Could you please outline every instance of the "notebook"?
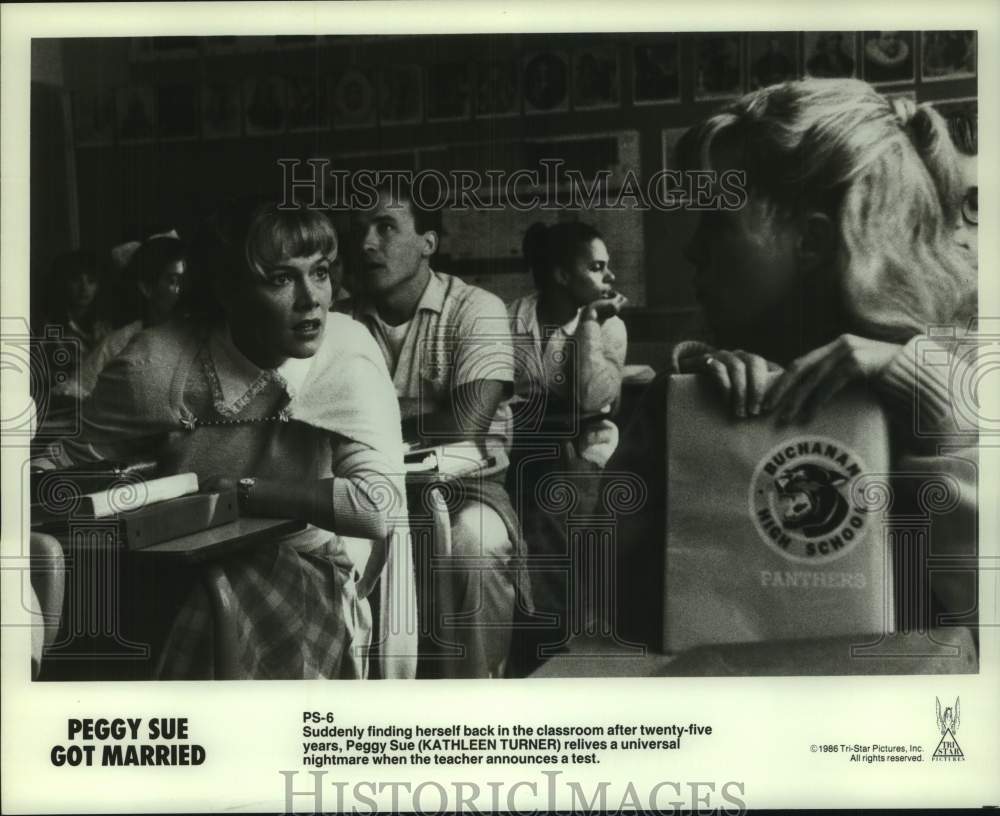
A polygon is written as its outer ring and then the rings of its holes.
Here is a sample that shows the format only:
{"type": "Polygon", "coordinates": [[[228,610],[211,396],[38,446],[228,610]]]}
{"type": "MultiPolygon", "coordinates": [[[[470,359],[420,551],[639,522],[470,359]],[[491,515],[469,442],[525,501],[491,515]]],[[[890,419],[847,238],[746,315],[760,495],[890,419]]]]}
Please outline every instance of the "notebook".
{"type": "Polygon", "coordinates": [[[61,488],[56,480],[49,482],[42,501],[31,506],[32,524],[61,520],[71,516],[78,518],[98,519],[133,511],[145,506],[198,492],[198,479],[196,473],[181,473],[175,475],[145,480],[138,478],[118,482],[105,489],[83,495],[76,491],[73,481],[69,481],[61,488]]]}
{"type": "Polygon", "coordinates": [[[892,569],[883,535],[889,465],[888,426],[880,406],[861,388],[843,392],[822,408],[809,424],[777,427],[774,416],[735,421],[711,384],[694,375],[671,377],[667,397],[667,508],[662,647],[670,654],[705,644],[746,643],[844,635],[871,635],[890,630],[893,624],[892,569]]]}
{"type": "Polygon", "coordinates": [[[430,476],[447,477],[453,478],[475,474],[484,475],[497,471],[507,466],[506,456],[493,453],[485,455],[477,443],[469,441],[430,446],[412,445],[404,453],[404,466],[409,476],[425,474],[430,476]]]}

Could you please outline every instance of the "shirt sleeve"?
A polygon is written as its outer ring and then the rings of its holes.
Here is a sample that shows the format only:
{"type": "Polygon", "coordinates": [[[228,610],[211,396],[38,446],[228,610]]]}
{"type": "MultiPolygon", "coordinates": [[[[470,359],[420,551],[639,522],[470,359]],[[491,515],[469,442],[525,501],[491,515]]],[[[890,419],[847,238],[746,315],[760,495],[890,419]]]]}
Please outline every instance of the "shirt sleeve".
{"type": "Polygon", "coordinates": [[[583,413],[594,413],[616,402],[620,395],[622,375],[627,349],[627,330],[621,318],[611,317],[603,325],[593,320],[582,320],[576,332],[576,351],[578,362],[577,375],[579,379],[576,390],[578,403],[583,413]]]}
{"type": "Polygon", "coordinates": [[[509,316],[503,303],[498,297],[478,288],[471,293],[456,313],[457,326],[455,334],[456,350],[454,360],[453,388],[479,380],[493,380],[512,384],[514,380],[514,363],[509,316]]]}

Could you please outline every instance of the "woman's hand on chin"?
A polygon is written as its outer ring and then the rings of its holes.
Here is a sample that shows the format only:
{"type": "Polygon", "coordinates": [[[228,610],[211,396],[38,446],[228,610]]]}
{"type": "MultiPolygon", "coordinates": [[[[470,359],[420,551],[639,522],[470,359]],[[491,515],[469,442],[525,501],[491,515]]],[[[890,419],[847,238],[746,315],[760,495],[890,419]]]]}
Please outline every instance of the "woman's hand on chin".
{"type": "Polygon", "coordinates": [[[817,410],[844,388],[854,382],[870,379],[880,373],[900,351],[901,346],[893,343],[869,339],[849,334],[843,334],[831,343],[816,349],[793,361],[768,392],[762,408],[766,412],[778,409],[780,423],[801,422],[809,421],[817,410]]]}
{"type": "Polygon", "coordinates": [[[740,418],[759,415],[762,411],[770,372],[781,371],[780,366],[767,360],[761,356],[740,350],[731,351],[719,350],[705,355],[696,362],[694,371],[710,378],[720,389],[734,416],[740,418]]]}

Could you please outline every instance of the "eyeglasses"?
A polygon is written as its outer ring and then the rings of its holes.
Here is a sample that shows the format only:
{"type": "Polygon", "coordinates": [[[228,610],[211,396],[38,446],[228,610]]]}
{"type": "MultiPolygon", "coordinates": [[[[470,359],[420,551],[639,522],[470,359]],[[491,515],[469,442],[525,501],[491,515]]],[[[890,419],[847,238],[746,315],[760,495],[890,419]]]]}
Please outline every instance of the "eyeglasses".
{"type": "Polygon", "coordinates": [[[963,218],[968,225],[973,226],[978,226],[978,186],[967,188],[967,190],[963,198],[961,209],[963,218]]]}

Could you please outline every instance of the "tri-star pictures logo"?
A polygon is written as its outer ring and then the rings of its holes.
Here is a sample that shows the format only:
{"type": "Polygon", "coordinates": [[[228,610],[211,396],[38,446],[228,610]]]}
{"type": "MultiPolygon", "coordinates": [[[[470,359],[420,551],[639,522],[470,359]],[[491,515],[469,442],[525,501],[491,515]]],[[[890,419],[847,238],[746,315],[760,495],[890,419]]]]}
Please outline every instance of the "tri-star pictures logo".
{"type": "Polygon", "coordinates": [[[953,707],[947,707],[942,710],[940,699],[936,697],[936,712],[938,729],[941,735],[940,741],[932,756],[932,761],[964,761],[965,757],[955,737],[959,727],[960,717],[959,698],[957,698],[953,707]]]}

